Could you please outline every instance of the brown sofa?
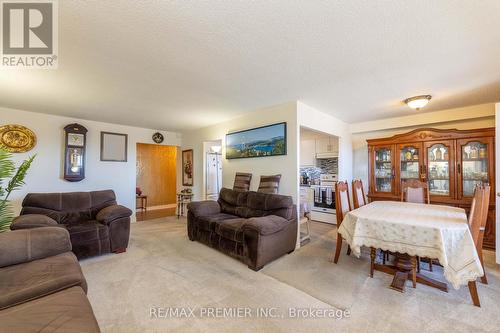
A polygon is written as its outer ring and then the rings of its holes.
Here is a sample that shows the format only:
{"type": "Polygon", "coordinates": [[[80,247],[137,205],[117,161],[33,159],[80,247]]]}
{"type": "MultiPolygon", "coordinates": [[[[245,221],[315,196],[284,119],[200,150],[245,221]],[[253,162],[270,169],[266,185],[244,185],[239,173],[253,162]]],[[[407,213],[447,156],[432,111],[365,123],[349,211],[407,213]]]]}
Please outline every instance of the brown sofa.
{"type": "Polygon", "coordinates": [[[0,332],[100,332],[98,325],[90,304],[86,296],[87,285],[76,257],[71,251],[71,244],[69,234],[66,229],[58,227],[42,227],[38,228],[12,231],[0,233],[0,332]]]}
{"type": "Polygon", "coordinates": [[[253,270],[259,270],[268,263],[294,250],[296,245],[297,235],[297,219],[296,208],[290,196],[252,192],[244,192],[223,188],[220,193],[218,201],[204,201],[189,203],[188,208],[188,221],[187,225],[189,239],[199,241],[209,246],[219,250],[244,262],[253,270]]]}
{"type": "Polygon", "coordinates": [[[30,193],[23,199],[21,215],[14,220],[11,226],[11,230],[34,228],[42,226],[58,226],[67,229],[70,235],[73,251],[79,259],[111,252],[119,253],[126,251],[129,242],[131,210],[117,204],[115,194],[111,189],[102,191],[58,193],[30,193]]]}

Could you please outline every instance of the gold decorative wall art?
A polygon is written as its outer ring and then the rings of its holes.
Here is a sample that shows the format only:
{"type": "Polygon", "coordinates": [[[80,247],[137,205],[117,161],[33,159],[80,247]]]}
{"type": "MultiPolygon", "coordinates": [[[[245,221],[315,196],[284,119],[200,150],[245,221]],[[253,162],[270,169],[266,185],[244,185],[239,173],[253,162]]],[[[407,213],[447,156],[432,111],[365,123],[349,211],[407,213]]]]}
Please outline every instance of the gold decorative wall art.
{"type": "Polygon", "coordinates": [[[9,125],[0,126],[0,147],[12,153],[21,153],[29,151],[36,145],[36,137],[34,132],[24,126],[20,125],[11,124],[9,125]]]}

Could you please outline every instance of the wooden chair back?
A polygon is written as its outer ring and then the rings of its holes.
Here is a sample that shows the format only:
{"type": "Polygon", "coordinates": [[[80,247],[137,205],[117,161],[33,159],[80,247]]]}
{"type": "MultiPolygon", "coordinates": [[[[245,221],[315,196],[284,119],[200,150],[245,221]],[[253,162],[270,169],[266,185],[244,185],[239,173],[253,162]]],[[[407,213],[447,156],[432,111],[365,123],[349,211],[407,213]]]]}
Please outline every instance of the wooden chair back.
{"type": "Polygon", "coordinates": [[[351,206],[349,198],[349,192],[348,185],[347,181],[341,181],[336,183],[335,187],[336,209],[337,227],[340,226],[346,214],[351,210],[351,206]]]}
{"type": "Polygon", "coordinates": [[[366,199],[362,182],[360,179],[354,179],[352,183],[353,199],[353,203],[354,209],[356,209],[365,205],[366,205],[366,199]]]}
{"type": "Polygon", "coordinates": [[[405,202],[420,203],[425,203],[430,204],[430,198],[428,184],[419,180],[415,179],[411,179],[402,181],[401,201],[405,202]]]}
{"type": "Polygon", "coordinates": [[[250,186],[252,177],[252,173],[248,173],[236,172],[235,177],[233,188],[233,190],[241,191],[245,191],[245,192],[250,190],[250,186]]]}
{"type": "Polygon", "coordinates": [[[472,201],[471,208],[469,216],[469,225],[473,240],[476,246],[476,250],[480,253],[482,249],[484,233],[487,220],[490,194],[490,185],[477,185],[474,192],[474,196],[472,201]]]}

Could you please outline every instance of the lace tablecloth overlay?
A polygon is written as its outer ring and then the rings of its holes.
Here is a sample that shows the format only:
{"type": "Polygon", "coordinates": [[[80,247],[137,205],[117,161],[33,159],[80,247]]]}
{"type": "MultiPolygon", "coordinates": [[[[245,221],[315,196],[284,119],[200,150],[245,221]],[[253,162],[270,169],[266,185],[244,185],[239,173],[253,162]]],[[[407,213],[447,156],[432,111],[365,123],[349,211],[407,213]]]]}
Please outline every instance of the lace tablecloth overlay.
{"type": "Polygon", "coordinates": [[[338,231],[348,243],[355,255],[359,258],[361,246],[372,247],[393,252],[405,253],[410,255],[438,259],[444,270],[444,277],[457,289],[470,281],[474,281],[484,274],[469,228],[465,211],[460,208],[446,206],[385,201],[376,201],[350,212],[346,215],[338,231]]]}

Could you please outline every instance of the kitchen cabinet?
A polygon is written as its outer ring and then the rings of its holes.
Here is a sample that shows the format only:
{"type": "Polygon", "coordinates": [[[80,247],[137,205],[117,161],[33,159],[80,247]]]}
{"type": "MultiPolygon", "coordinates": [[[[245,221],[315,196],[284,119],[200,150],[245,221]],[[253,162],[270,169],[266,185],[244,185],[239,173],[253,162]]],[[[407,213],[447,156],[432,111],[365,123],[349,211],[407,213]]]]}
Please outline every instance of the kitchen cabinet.
{"type": "Polygon", "coordinates": [[[488,217],[484,238],[484,248],[495,249],[495,158],[494,154],[495,128],[483,128],[485,129],[464,130],[417,129],[408,133],[396,135],[389,138],[374,139],[368,140],[369,166],[369,191],[368,196],[370,201],[383,200],[400,200],[401,190],[401,183],[406,179],[418,179],[428,183],[431,203],[455,206],[469,211],[475,185],[479,183],[488,183],[491,187],[491,192],[488,217]]]}
{"type": "Polygon", "coordinates": [[[327,137],[316,140],[316,146],[315,148],[317,157],[323,157],[321,156],[329,157],[333,156],[338,155],[338,138],[332,137],[327,137]]]}
{"type": "Polygon", "coordinates": [[[300,165],[303,166],[315,166],[316,164],[316,152],[315,147],[316,143],[314,139],[310,139],[312,140],[301,140],[300,149],[300,165]]]}

